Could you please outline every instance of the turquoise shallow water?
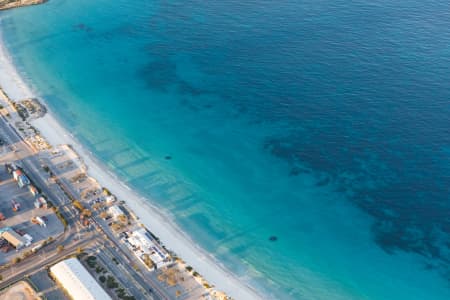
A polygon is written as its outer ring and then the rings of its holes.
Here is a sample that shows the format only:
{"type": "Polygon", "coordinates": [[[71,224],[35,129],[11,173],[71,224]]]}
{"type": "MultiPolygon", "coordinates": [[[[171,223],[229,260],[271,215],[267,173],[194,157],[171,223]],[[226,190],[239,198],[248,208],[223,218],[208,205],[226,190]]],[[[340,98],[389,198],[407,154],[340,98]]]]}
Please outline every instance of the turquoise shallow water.
{"type": "Polygon", "coordinates": [[[450,223],[449,114],[450,18],[447,5],[434,1],[404,1],[396,4],[386,1],[269,1],[140,1],[76,1],[52,0],[44,5],[0,13],[5,41],[19,69],[32,87],[44,98],[60,120],[88,148],[128,184],[174,215],[176,220],[196,241],[233,271],[271,294],[268,298],[305,299],[450,299],[450,223]],[[269,242],[269,236],[278,236],[277,242],[269,242]]]}

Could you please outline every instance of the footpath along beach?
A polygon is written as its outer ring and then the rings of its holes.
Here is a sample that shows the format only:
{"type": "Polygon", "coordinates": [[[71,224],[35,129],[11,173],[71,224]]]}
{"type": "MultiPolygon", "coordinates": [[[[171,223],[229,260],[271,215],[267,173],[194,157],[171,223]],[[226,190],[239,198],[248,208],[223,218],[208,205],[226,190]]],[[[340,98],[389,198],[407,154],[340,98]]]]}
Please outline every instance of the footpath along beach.
{"type": "MultiPolygon", "coordinates": [[[[188,264],[190,265],[219,290],[223,291],[233,298],[238,299],[257,299],[262,298],[260,294],[248,284],[248,278],[238,278],[230,272],[212,256],[202,249],[179,228],[171,218],[167,212],[162,211],[123,183],[112,173],[105,168],[99,161],[95,159],[92,153],[87,152],[75,138],[61,126],[53,115],[50,108],[44,117],[29,122],[36,127],[51,145],[69,144],[80,156],[88,169],[88,175],[96,179],[99,184],[109,189],[119,200],[124,200],[139,218],[139,221],[158,237],[165,246],[173,251],[188,264]]],[[[0,86],[9,96],[13,101],[36,97],[35,93],[27,86],[15,68],[1,39],[0,32],[0,86]]],[[[44,104],[46,99],[40,99],[44,104]]]]}

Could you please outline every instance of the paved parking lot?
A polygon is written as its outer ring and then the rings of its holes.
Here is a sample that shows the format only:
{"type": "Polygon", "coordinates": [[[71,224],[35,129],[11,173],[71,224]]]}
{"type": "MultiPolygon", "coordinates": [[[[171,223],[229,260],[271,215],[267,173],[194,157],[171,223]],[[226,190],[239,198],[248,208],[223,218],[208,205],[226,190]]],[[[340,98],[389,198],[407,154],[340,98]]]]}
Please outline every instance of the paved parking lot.
{"type": "Polygon", "coordinates": [[[21,249],[18,252],[13,249],[6,253],[0,252],[0,265],[10,261],[16,256],[20,256],[21,252],[29,250],[35,245],[45,240],[50,236],[55,237],[63,232],[64,228],[62,224],[51,209],[37,208],[34,207],[34,196],[29,192],[27,187],[19,188],[16,182],[12,179],[12,175],[8,174],[5,169],[3,164],[0,164],[0,211],[7,220],[0,221],[0,227],[10,227],[28,234],[33,238],[32,245],[21,249]],[[31,218],[40,216],[46,219],[47,226],[45,227],[32,223],[31,218]],[[11,202],[13,199],[20,204],[20,210],[16,212],[13,211],[11,202]]]}
{"type": "Polygon", "coordinates": [[[29,279],[33,284],[40,296],[45,299],[50,300],[69,300],[61,290],[56,284],[48,275],[47,270],[43,270],[39,272],[32,275],[29,279]]]}

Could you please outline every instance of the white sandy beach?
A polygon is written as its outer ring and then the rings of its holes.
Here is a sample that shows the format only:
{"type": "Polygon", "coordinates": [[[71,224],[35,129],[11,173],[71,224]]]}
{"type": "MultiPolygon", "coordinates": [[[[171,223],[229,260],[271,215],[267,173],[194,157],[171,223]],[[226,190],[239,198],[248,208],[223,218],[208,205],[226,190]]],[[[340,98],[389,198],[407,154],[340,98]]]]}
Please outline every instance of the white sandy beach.
{"type": "MultiPolygon", "coordinates": [[[[235,299],[258,299],[263,297],[247,284],[247,278],[239,278],[227,270],[208,253],[203,250],[186,235],[167,214],[165,214],[155,207],[151,206],[149,202],[137,193],[131,190],[88,152],[57,122],[50,109],[44,118],[33,121],[32,124],[40,130],[42,134],[52,145],[71,144],[87,165],[89,175],[96,179],[101,185],[108,188],[120,200],[124,200],[147,228],[160,238],[162,242],[196,270],[209,282],[235,299]]],[[[33,92],[24,82],[13,65],[3,44],[0,32],[0,85],[14,101],[39,95],[33,92]]],[[[45,99],[38,98],[44,103],[45,99]]]]}

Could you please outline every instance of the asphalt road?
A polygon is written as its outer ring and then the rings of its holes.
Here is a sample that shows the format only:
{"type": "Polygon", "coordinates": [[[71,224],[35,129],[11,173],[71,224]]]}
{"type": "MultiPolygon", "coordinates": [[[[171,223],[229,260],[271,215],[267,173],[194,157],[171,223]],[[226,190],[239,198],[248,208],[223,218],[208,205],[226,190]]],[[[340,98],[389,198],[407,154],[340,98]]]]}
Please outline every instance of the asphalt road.
{"type": "MultiPolygon", "coordinates": [[[[56,184],[51,190],[47,184],[48,175],[42,168],[39,153],[30,147],[25,143],[15,129],[10,125],[5,117],[1,115],[0,122],[0,129],[3,134],[3,139],[7,141],[9,145],[14,145],[18,151],[18,155],[22,154],[21,166],[22,166],[31,180],[53,201],[56,206],[60,206],[60,211],[68,222],[68,226],[64,234],[56,241],[50,245],[40,250],[36,255],[41,257],[46,256],[41,262],[34,259],[26,259],[20,263],[12,267],[13,272],[20,271],[12,276],[8,276],[9,271],[2,271],[4,279],[0,285],[0,288],[4,287],[11,283],[20,279],[24,276],[34,273],[44,266],[54,262],[80,247],[88,245],[93,241],[76,239],[80,230],[80,225],[77,217],[70,208],[70,202],[56,184]],[[54,256],[53,254],[56,250],[58,244],[68,245],[64,251],[54,256]],[[24,151],[30,155],[25,155],[19,151],[24,151]]],[[[133,292],[139,291],[141,296],[143,296],[147,299],[175,299],[174,295],[168,295],[166,291],[162,289],[159,282],[149,274],[148,270],[144,270],[142,276],[132,268],[132,262],[140,264],[137,260],[127,248],[119,242],[117,238],[109,231],[109,228],[104,228],[99,222],[95,222],[106,235],[110,241],[114,243],[115,247],[106,247],[106,251],[115,256],[119,263],[122,273],[126,271],[129,282],[135,285],[133,292]]]]}
{"type": "Polygon", "coordinates": [[[64,248],[64,250],[60,252],[54,251],[46,255],[41,253],[37,253],[29,257],[30,259],[24,260],[10,268],[9,272],[7,271],[3,271],[4,275],[3,274],[4,279],[0,285],[0,290],[15,282],[21,280],[24,276],[33,274],[47,267],[52,265],[56,262],[73,253],[79,247],[86,248],[91,244],[95,242],[95,240],[86,240],[69,246],[64,248]],[[13,275],[5,278],[9,273],[13,275]]]}

